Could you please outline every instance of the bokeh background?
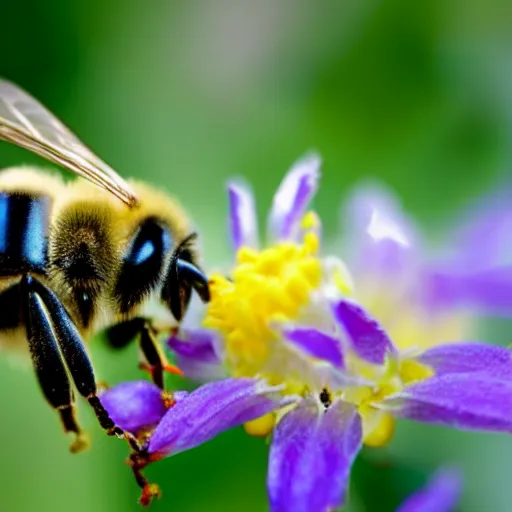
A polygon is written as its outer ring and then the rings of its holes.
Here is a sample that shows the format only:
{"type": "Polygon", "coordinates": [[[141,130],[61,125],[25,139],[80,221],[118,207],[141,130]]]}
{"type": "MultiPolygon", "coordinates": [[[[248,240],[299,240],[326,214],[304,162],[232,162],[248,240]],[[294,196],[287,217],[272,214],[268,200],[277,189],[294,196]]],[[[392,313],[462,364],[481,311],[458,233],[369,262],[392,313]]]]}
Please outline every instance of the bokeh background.
{"type": "MultiPolygon", "coordinates": [[[[174,192],[190,210],[202,234],[208,264],[215,265],[227,257],[225,180],[241,174],[253,183],[263,214],[283,173],[296,158],[314,147],[324,156],[324,179],[316,204],[325,221],[327,236],[336,237],[340,200],[357,180],[374,176],[391,184],[434,240],[443,230],[449,218],[475,197],[512,173],[512,4],[504,0],[432,0],[426,3],[407,0],[261,0],[163,1],[29,0],[3,3],[0,36],[0,75],[21,84],[62,118],[89,145],[123,175],[143,178],[174,192]]],[[[79,415],[90,428],[94,444],[90,453],[70,456],[56,416],[43,401],[32,373],[5,356],[0,359],[0,435],[2,442],[0,472],[0,510],[8,512],[34,511],[115,512],[137,510],[138,491],[124,462],[127,448],[102,434],[84,403],[79,415]]],[[[467,480],[461,510],[468,512],[503,512],[511,510],[512,440],[506,436],[465,433],[401,422],[394,442],[382,451],[365,451],[355,467],[351,511],[391,511],[402,496],[422,482],[430,470],[445,462],[461,466],[467,480]]],[[[165,497],[154,505],[152,511],[265,511],[266,444],[237,431],[225,434],[205,446],[160,463],[148,470],[148,476],[162,485],[165,497]]],[[[135,347],[113,354],[97,340],[91,347],[99,376],[112,383],[138,377],[135,347]]],[[[41,162],[27,152],[1,143],[0,166],[41,162]]],[[[512,336],[511,324],[495,320],[483,329],[488,338],[506,344],[512,336]]]]}

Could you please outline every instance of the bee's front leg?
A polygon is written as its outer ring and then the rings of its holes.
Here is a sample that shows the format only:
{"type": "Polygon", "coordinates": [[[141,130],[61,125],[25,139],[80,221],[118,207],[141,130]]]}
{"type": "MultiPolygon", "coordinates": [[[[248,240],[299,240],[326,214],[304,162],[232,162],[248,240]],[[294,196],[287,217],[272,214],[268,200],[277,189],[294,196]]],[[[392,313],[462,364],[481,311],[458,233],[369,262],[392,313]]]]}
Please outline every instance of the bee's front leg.
{"type": "Polygon", "coordinates": [[[32,361],[37,378],[44,395],[51,406],[58,411],[65,431],[75,435],[75,439],[69,449],[74,453],[82,451],[88,447],[88,439],[86,434],[79,426],[75,417],[74,397],[67,372],[48,316],[39,297],[30,287],[31,277],[24,276],[20,284],[20,296],[22,308],[22,313],[26,328],[27,338],[32,361]]]}
{"type": "Polygon", "coordinates": [[[51,332],[53,346],[61,353],[78,392],[87,399],[94,411],[101,426],[108,435],[120,437],[128,441],[131,447],[135,450],[141,449],[135,437],[125,431],[115,424],[101,403],[97,395],[97,388],[93,368],[78,330],[64,307],[54,293],[41,282],[34,278],[26,275],[23,286],[28,290],[31,303],[38,304],[32,323],[44,325],[46,329],[42,338],[42,346],[46,346],[51,332]]]}

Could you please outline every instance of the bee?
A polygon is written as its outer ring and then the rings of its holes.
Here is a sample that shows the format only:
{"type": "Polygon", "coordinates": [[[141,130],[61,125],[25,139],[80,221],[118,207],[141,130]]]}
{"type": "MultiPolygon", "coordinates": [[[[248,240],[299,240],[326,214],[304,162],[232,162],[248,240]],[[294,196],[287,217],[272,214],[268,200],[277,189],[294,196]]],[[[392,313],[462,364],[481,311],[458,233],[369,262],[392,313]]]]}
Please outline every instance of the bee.
{"type": "Polygon", "coordinates": [[[86,179],[67,182],[38,168],[12,168],[0,172],[0,346],[12,347],[27,346],[38,382],[47,401],[58,413],[65,432],[72,435],[71,451],[76,452],[86,447],[86,436],[76,420],[75,392],[84,397],[92,407],[102,428],[109,434],[130,439],[129,435],[113,422],[99,400],[95,375],[84,341],[105,329],[112,346],[123,346],[138,337],[143,362],[156,384],[163,388],[163,371],[175,369],[169,365],[157,341],[159,329],[147,312],[150,304],[157,304],[168,325],[176,327],[183,318],[194,290],[205,303],[209,300],[208,281],[200,267],[187,214],[173,198],[147,185],[134,181],[127,182],[95,155],[39,102],[10,82],[0,80],[0,139],[24,148],[86,179]]]}

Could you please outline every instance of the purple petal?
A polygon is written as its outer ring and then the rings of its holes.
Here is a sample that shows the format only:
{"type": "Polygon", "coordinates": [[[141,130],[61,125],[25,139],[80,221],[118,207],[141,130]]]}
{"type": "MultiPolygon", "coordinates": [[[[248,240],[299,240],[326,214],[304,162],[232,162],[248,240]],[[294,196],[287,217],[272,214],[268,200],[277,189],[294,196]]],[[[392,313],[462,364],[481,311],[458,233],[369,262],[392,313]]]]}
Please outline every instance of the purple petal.
{"type": "Polygon", "coordinates": [[[227,379],[206,384],[198,388],[170,409],[158,425],[150,439],[149,446],[149,453],[157,454],[163,457],[193,448],[211,439],[224,431],[259,417],[282,406],[284,402],[277,388],[268,386],[262,381],[245,378],[238,379],[227,379]]]}
{"type": "Polygon", "coordinates": [[[424,488],[408,497],[397,510],[396,512],[449,512],[453,510],[457,503],[461,492],[462,483],[461,475],[456,470],[444,469],[435,473],[424,488]]]}
{"type": "Polygon", "coordinates": [[[270,451],[267,485],[272,512],[325,512],[341,505],[344,501],[352,464],[362,445],[362,431],[361,420],[354,406],[339,400],[326,410],[312,398],[304,400],[294,409],[283,417],[275,429],[274,436],[270,451]]]}
{"type": "Polygon", "coordinates": [[[459,373],[469,373],[482,372],[494,379],[507,379],[512,380],[512,353],[509,349],[478,342],[462,342],[442,345],[428,349],[418,357],[419,361],[433,368],[437,375],[459,373]]]}
{"type": "Polygon", "coordinates": [[[123,383],[109,389],[101,394],[100,400],[114,422],[119,426],[125,430],[134,433],[142,429],[149,428],[158,423],[168,410],[164,403],[162,396],[162,390],[152,383],[148,381],[142,380],[143,381],[127,382],[123,383]]]}
{"type": "Polygon", "coordinates": [[[394,194],[381,184],[365,184],[355,188],[347,201],[347,206],[343,212],[343,219],[348,235],[347,250],[352,252],[350,260],[357,274],[370,275],[374,278],[394,276],[403,274],[414,269],[419,261],[419,256],[416,250],[419,240],[412,222],[402,210],[394,194]]]}
{"type": "Polygon", "coordinates": [[[214,333],[208,330],[196,329],[180,329],[179,337],[171,337],[167,343],[169,348],[175,353],[177,365],[183,372],[185,376],[191,379],[199,381],[205,381],[216,380],[225,377],[225,372],[217,344],[217,339],[214,333]]]}
{"type": "Polygon", "coordinates": [[[274,197],[273,203],[269,219],[269,229],[276,239],[285,239],[292,238],[298,230],[300,222],[310,201],[317,189],[320,176],[320,170],[321,160],[318,155],[313,154],[307,156],[295,163],[283,180],[274,197]]]}
{"type": "Polygon", "coordinates": [[[427,276],[429,300],[439,306],[463,306],[476,309],[483,313],[507,316],[512,316],[512,266],[502,267],[476,271],[460,272],[460,264],[457,268],[449,267],[443,269],[439,268],[431,271],[427,276]]]}
{"type": "Polygon", "coordinates": [[[467,266],[475,268],[485,268],[491,266],[512,264],[512,250],[510,233],[512,232],[512,206],[510,198],[512,197],[512,184],[509,180],[482,197],[465,209],[451,235],[452,246],[454,250],[454,259],[467,266]]]}
{"type": "Polygon", "coordinates": [[[339,340],[313,328],[298,328],[286,330],[283,333],[286,339],[305,352],[313,357],[327,361],[336,367],[343,368],[344,364],[341,345],[339,340]]]}
{"type": "Polygon", "coordinates": [[[234,247],[236,250],[243,246],[256,247],[258,238],[257,227],[256,212],[253,195],[249,188],[239,183],[228,183],[229,213],[230,231],[234,247]]]}
{"type": "Polygon", "coordinates": [[[427,423],[445,425],[461,429],[499,431],[512,432],[512,382],[508,381],[492,379],[485,374],[475,373],[465,373],[463,374],[449,374],[430,378],[408,387],[402,392],[391,395],[376,405],[399,417],[403,417],[427,423]]]}
{"type": "Polygon", "coordinates": [[[361,306],[353,302],[346,300],[341,300],[334,306],[334,313],[337,321],[347,334],[352,347],[359,356],[369,362],[376,364],[382,364],[387,354],[395,354],[396,350],[391,340],[381,325],[361,306]]]}

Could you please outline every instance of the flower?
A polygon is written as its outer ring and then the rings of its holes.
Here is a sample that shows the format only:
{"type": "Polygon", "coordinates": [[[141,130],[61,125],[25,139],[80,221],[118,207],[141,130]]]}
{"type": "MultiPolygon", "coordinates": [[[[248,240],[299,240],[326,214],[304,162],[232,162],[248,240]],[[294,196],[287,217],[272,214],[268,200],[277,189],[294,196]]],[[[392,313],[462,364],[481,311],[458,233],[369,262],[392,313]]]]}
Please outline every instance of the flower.
{"type": "MultiPolygon", "coordinates": [[[[172,397],[164,414],[160,405],[156,415],[147,411],[147,401],[131,418],[130,428],[144,432],[145,448],[132,459],[135,474],[148,463],[196,446],[235,425],[244,424],[248,434],[263,436],[272,435],[267,483],[271,511],[322,512],[344,504],[351,467],[363,443],[380,447],[393,435],[394,419],[401,417],[458,428],[510,432],[512,428],[512,356],[508,350],[476,342],[441,344],[435,328],[431,333],[422,313],[436,315],[444,313],[425,299],[423,294],[404,294],[393,318],[407,323],[411,314],[420,314],[422,330],[408,330],[412,338],[403,343],[398,324],[386,329],[361,300],[369,296],[358,292],[358,284],[340,258],[320,255],[320,221],[316,213],[306,210],[318,186],[320,159],[311,154],[294,165],[276,192],[268,221],[270,244],[259,248],[254,200],[248,188],[238,182],[229,185],[231,237],[236,251],[236,262],[230,276],[212,274],[210,278],[211,298],[201,328],[184,328],[168,342],[185,374],[199,380],[221,379],[206,384],[181,399],[172,397]],[[160,415],[160,419],[148,429],[148,419],[160,415]]],[[[387,259],[398,274],[400,270],[409,278],[427,273],[413,273],[419,266],[413,259],[402,260],[396,245],[411,244],[392,223],[385,226],[374,215],[366,231],[398,257],[387,259]]],[[[381,288],[382,295],[396,293],[403,281],[412,292],[425,284],[404,279],[395,286],[381,288]]],[[[112,400],[104,405],[113,417],[123,418],[124,400],[112,400]]],[[[143,480],[146,495],[152,491],[143,480]]]]}
{"type": "Polygon", "coordinates": [[[453,510],[458,500],[461,488],[461,478],[458,472],[452,469],[444,468],[435,473],[424,488],[408,497],[400,506],[396,512],[449,512],[453,510]]]}
{"type": "Polygon", "coordinates": [[[345,236],[343,245],[345,258],[357,285],[354,291],[355,298],[380,320],[396,344],[402,349],[417,346],[425,348],[434,344],[463,339],[472,333],[475,315],[495,315],[510,316],[512,312],[512,264],[508,233],[512,228],[512,209],[509,201],[510,185],[503,188],[509,193],[493,193],[467,210],[446,234],[446,242],[430,252],[419,229],[402,209],[396,197],[383,185],[373,183],[358,186],[349,196],[342,214],[345,236]]]}

